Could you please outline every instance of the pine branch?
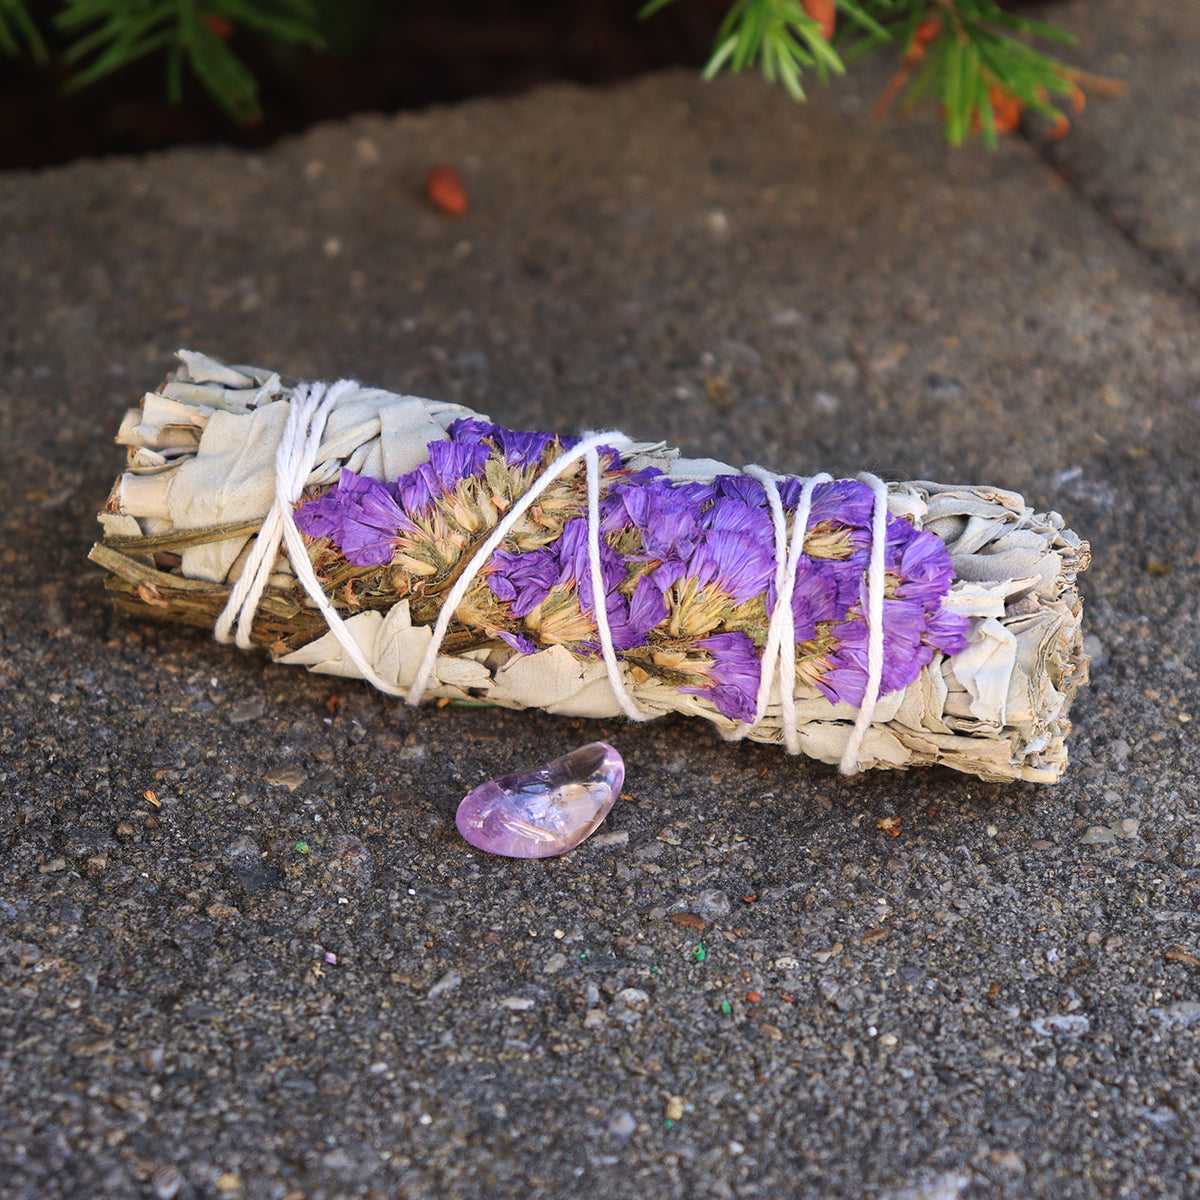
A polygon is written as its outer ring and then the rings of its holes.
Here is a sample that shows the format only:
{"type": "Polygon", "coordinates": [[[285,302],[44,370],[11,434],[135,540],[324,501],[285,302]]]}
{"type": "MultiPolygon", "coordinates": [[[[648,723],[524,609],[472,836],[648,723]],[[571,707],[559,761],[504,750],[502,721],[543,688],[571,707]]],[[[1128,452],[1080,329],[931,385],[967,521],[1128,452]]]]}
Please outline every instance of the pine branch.
{"type": "MultiPolygon", "coordinates": [[[[233,118],[247,121],[260,115],[256,78],[226,43],[239,25],[278,40],[320,48],[322,43],[315,28],[316,10],[312,0],[207,0],[202,4],[197,0],[65,0],[55,22],[61,30],[78,35],[63,56],[70,63],[88,62],[68,81],[68,90],[77,90],[148,55],[165,52],[168,97],[173,103],[181,100],[185,65],[200,81],[213,98],[233,118]]],[[[0,0],[0,4],[19,4],[22,0],[0,0]]]]}
{"type": "MultiPolygon", "coordinates": [[[[902,94],[906,110],[925,96],[940,101],[947,141],[958,146],[974,132],[994,146],[1000,134],[1014,129],[1023,110],[1039,112],[1053,121],[1056,136],[1066,132],[1068,119],[1052,102],[1052,97],[1067,97],[1076,111],[1082,110],[1084,85],[1108,94],[1123,94],[1122,86],[1111,81],[1090,79],[1029,44],[1034,39],[1073,44],[1074,36],[1050,24],[1004,11],[995,0],[735,0],[718,31],[715,50],[705,69],[705,77],[756,66],[769,81],[781,83],[795,100],[805,99],[801,78],[805,69],[814,69],[822,82],[865,53],[890,44],[901,51],[901,64],[874,108],[879,115],[902,94]]],[[[674,0],[651,0],[640,12],[646,18],[674,0]]]]}
{"type": "Polygon", "coordinates": [[[44,40],[23,0],[0,0],[0,50],[11,56],[17,56],[25,45],[38,63],[46,61],[47,53],[44,40]]]}

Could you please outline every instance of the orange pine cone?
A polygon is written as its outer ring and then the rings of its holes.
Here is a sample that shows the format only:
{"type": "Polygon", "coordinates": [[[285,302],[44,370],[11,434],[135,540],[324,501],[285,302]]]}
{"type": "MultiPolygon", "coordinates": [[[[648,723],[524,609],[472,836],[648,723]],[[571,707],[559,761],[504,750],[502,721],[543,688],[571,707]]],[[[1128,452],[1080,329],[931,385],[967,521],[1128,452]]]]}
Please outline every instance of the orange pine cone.
{"type": "Polygon", "coordinates": [[[820,25],[822,37],[827,41],[832,39],[836,23],[837,7],[836,0],[802,0],[802,4],[807,15],[817,21],[820,25]]]}

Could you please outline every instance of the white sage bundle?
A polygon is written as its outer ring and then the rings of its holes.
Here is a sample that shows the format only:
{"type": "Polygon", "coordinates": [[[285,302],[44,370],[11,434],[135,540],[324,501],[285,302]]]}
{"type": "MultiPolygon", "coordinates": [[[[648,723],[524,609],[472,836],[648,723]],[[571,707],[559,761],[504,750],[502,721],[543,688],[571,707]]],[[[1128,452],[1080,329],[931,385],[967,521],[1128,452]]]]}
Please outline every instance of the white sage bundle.
{"type": "Polygon", "coordinates": [[[573,438],[508,430],[465,408],[343,382],[292,386],[278,375],[181,351],[182,367],[125,418],[117,438],[129,457],[100,518],[105,536],[91,551],[122,611],[203,626],[244,647],[264,646],[277,661],[363,679],[414,704],[431,696],[584,717],[695,715],[713,722],[725,737],[771,742],[850,770],[940,764],[990,780],[1056,781],[1065,766],[1070,704],[1087,676],[1076,577],[1088,564],[1088,548],[1055,513],[1035,514],[1017,494],[998,488],[779,476],[757,467],[737,469],[609,432],[573,438]]]}

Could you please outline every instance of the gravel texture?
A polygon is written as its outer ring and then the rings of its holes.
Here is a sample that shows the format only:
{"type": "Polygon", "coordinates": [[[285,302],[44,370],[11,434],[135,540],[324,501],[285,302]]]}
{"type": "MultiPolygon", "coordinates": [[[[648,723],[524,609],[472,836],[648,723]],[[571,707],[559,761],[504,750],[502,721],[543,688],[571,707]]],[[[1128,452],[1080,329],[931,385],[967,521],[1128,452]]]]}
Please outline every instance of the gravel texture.
{"type": "MultiPolygon", "coordinates": [[[[671,73],[602,93],[562,88],[399,119],[325,128],[259,156],[197,150],[0,177],[0,296],[3,300],[0,655],[0,1151],[6,1200],[101,1196],[174,1198],[811,1197],[928,1200],[1196,1195],[1200,1188],[1200,1108],[1194,1102],[1200,1027],[1199,681],[1200,320],[1182,272],[1124,233],[1088,189],[1145,146],[1135,102],[1104,101],[1077,124],[1085,186],[1067,186],[1030,142],[947,152],[930,121],[872,123],[870,79],[797,107],[748,78],[711,86],[671,73]],[[85,556],[118,457],[110,442],[123,409],[166,371],[179,344],[322,378],[342,374],[469,403],[514,426],[619,426],[734,461],[1003,484],[1063,513],[1094,547],[1085,586],[1095,679],[1077,703],[1072,768],[1058,787],[984,785],[941,771],[841,780],[824,768],[675,719],[645,727],[476,710],[406,709],[360,686],[274,666],[188,631],[116,619],[85,556]],[[628,792],[595,839],[562,860],[484,858],[455,835],[456,801],[480,781],[599,737],[625,754],[628,792]],[[457,222],[427,209],[418,187],[430,162],[447,159],[463,171],[473,209],[457,222]]],[[[1131,72],[1170,93],[1149,39],[1129,43],[1131,72]]],[[[1184,203],[1156,214],[1184,244],[1200,244],[1200,217],[1184,203]]],[[[1200,42],[1167,0],[1138,10],[1200,42]]],[[[1181,157],[1190,125],[1158,127],[1181,157]]]]}

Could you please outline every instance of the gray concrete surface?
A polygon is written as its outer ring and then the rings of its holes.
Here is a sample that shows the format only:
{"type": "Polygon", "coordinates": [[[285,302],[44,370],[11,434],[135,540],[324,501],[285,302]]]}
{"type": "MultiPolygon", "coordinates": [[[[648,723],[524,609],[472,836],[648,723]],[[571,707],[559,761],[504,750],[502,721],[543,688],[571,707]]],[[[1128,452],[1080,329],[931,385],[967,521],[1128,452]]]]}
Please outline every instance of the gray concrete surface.
{"type": "MultiPolygon", "coordinates": [[[[0,177],[3,471],[0,481],[0,1193],[15,1200],[49,1197],[868,1197],[872,1200],[1200,1195],[1196,1067],[1200,1022],[1200,807],[1197,803],[1200,322],[1185,263],[1136,238],[1095,195],[1114,172],[1180,248],[1198,244],[1200,219],[1169,176],[1130,175],[1121,164],[1147,150],[1142,121],[1183,85],[1158,63],[1159,30],[1193,39],[1165,62],[1200,56],[1200,36],[1163,0],[1137,8],[1146,33],[1126,47],[1135,98],[1095,103],[1069,143],[945,151],[930,121],[871,122],[869,77],[797,107],[748,78],[709,86],[678,73],[602,92],[555,88],[520,99],[324,129],[259,156],[197,150],[0,177]],[[124,407],[163,375],[180,344],[321,378],[344,374],[469,403],[517,426],[614,424],[732,460],[1007,484],[1064,513],[1095,550],[1085,586],[1095,679],[1077,704],[1072,771],[1059,787],[983,785],[942,771],[841,780],[825,769],[679,721],[647,726],[435,708],[410,713],[364,688],[271,666],[191,632],[116,619],[84,554],[119,458],[110,441],[124,407]],[[473,854],[454,834],[453,807],[471,785],[600,735],[624,751],[629,790],[600,839],[561,860],[513,863],[473,854]],[[418,183],[437,158],[460,165],[474,205],[457,223],[426,209],[418,183]],[[1075,156],[1066,177],[1045,154],[1075,156]]],[[[1193,172],[1194,123],[1157,121],[1156,162],[1193,172]]],[[[1087,4],[1118,22],[1123,4],[1087,4]]]]}
{"type": "Polygon", "coordinates": [[[1044,147],[1050,161],[1148,257],[1160,263],[1195,293],[1200,293],[1200,53],[1200,4],[1186,3],[1165,4],[1155,0],[1075,0],[1046,14],[1079,37],[1079,47],[1070,56],[1096,75],[1127,82],[1130,89],[1128,103],[1092,102],[1075,127],[1075,135],[1044,147]]]}

